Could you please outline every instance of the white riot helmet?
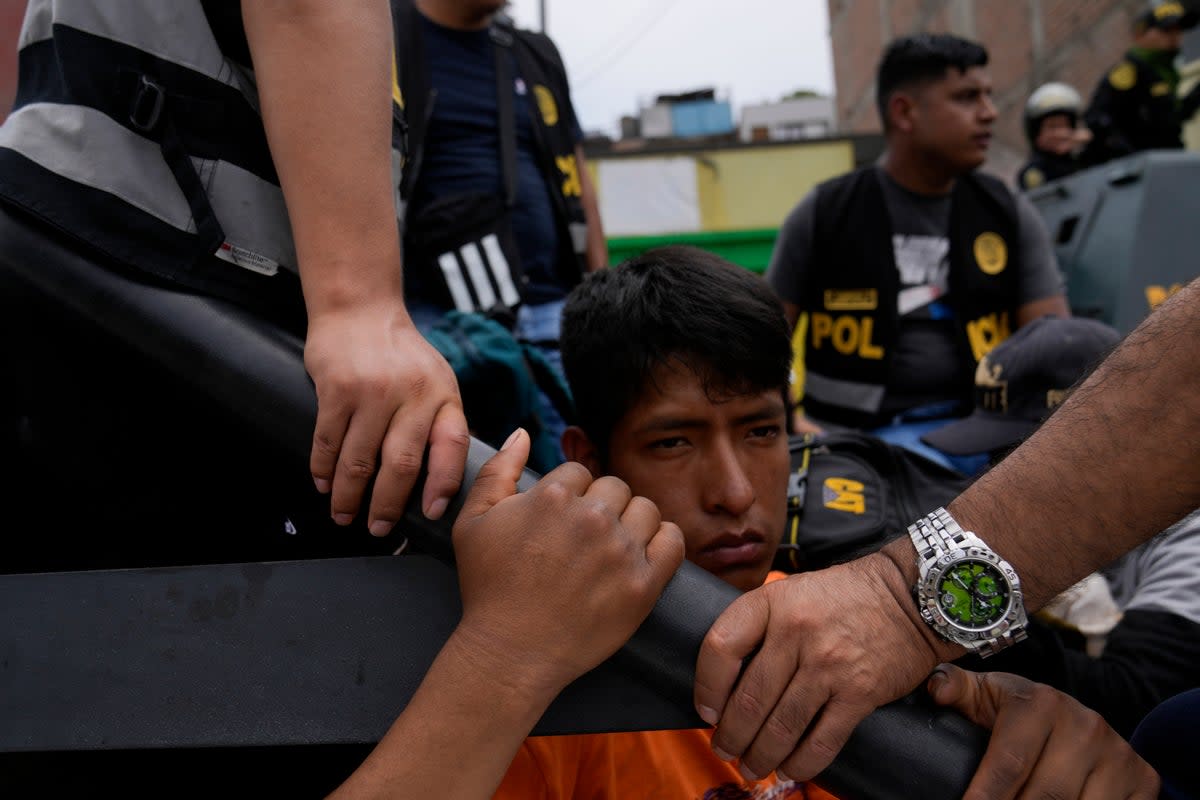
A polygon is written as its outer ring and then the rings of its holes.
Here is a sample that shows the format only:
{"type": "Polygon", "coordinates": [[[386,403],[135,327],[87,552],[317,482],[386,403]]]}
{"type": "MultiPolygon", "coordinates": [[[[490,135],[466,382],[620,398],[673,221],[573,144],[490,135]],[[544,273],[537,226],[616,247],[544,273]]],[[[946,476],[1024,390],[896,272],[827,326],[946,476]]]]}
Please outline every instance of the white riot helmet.
{"type": "Polygon", "coordinates": [[[1082,98],[1074,88],[1064,83],[1051,82],[1038,87],[1027,100],[1024,113],[1026,134],[1032,145],[1036,140],[1042,119],[1052,114],[1063,113],[1070,117],[1072,124],[1076,123],[1082,111],[1082,98]]]}

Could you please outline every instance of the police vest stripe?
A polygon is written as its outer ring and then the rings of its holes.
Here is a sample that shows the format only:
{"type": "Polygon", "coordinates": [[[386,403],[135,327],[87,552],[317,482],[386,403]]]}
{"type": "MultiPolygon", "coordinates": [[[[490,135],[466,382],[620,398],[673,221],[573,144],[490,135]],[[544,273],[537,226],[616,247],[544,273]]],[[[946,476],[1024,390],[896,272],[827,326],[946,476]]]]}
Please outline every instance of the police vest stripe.
{"type": "Polygon", "coordinates": [[[456,309],[462,312],[491,309],[497,302],[497,293],[502,302],[511,308],[516,306],[520,299],[513,280],[510,266],[495,234],[489,234],[478,242],[470,242],[453,251],[442,253],[437,259],[456,309]]]}
{"type": "Polygon", "coordinates": [[[876,413],[881,406],[885,392],[884,386],[833,378],[814,372],[810,364],[806,371],[805,390],[805,397],[867,413],[876,413]]]}
{"type": "Polygon", "coordinates": [[[18,47],[23,48],[32,43],[59,35],[57,27],[63,26],[127,45],[143,53],[182,65],[212,79],[236,84],[231,64],[221,52],[212,34],[202,4],[198,2],[95,3],[72,0],[30,0],[18,47]]]}
{"type": "MultiPolygon", "coordinates": [[[[296,272],[297,259],[286,208],[262,124],[253,72],[222,52],[201,2],[114,4],[30,0],[20,38],[18,91],[13,113],[0,130],[0,195],[103,253],[144,270],[201,287],[228,281],[232,287],[244,286],[241,269],[227,269],[211,259],[215,255],[252,272],[272,274],[281,267],[296,272]]],[[[393,153],[393,173],[399,173],[398,153],[393,153]]]]}

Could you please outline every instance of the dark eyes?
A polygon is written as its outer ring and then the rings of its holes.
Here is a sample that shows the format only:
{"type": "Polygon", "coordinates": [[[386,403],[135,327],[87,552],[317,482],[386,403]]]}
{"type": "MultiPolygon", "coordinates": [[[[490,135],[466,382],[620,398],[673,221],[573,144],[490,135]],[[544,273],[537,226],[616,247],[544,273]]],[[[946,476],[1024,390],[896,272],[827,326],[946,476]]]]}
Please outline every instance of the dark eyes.
{"type": "Polygon", "coordinates": [[[775,424],[754,427],[750,430],[750,438],[774,438],[782,435],[783,429],[781,425],[775,424]]]}

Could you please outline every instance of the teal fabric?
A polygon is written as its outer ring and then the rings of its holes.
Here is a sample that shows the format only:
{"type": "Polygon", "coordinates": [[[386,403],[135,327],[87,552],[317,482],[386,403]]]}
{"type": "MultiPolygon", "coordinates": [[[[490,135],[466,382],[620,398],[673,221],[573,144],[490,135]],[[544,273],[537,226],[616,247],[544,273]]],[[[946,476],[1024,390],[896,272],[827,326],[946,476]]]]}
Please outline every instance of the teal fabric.
{"type": "Polygon", "coordinates": [[[524,427],[530,435],[532,444],[528,467],[540,473],[548,472],[561,462],[559,445],[553,432],[543,423],[539,409],[539,394],[543,393],[552,400],[559,413],[568,424],[574,419],[573,402],[569,389],[542,352],[534,345],[519,340],[502,324],[484,314],[450,311],[423,333],[426,339],[445,357],[456,374],[469,427],[473,435],[498,449],[516,428],[524,427]]]}

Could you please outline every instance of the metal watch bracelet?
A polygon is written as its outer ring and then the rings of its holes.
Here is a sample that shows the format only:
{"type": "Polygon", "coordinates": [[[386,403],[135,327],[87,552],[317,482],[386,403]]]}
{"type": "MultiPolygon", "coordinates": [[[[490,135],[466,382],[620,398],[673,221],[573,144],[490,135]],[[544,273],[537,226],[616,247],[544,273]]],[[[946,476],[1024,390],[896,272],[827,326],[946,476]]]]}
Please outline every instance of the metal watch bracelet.
{"type": "MultiPolygon", "coordinates": [[[[935,564],[942,554],[971,547],[977,547],[990,550],[980,538],[962,529],[945,508],[939,508],[908,526],[908,532],[918,556],[918,562],[921,578],[935,564]]],[[[955,642],[984,657],[989,657],[1026,638],[1027,633],[1023,626],[1009,628],[989,639],[960,640],[947,637],[935,624],[934,629],[945,639],[955,642]]],[[[1013,602],[1021,602],[1019,592],[1013,602]]]]}

